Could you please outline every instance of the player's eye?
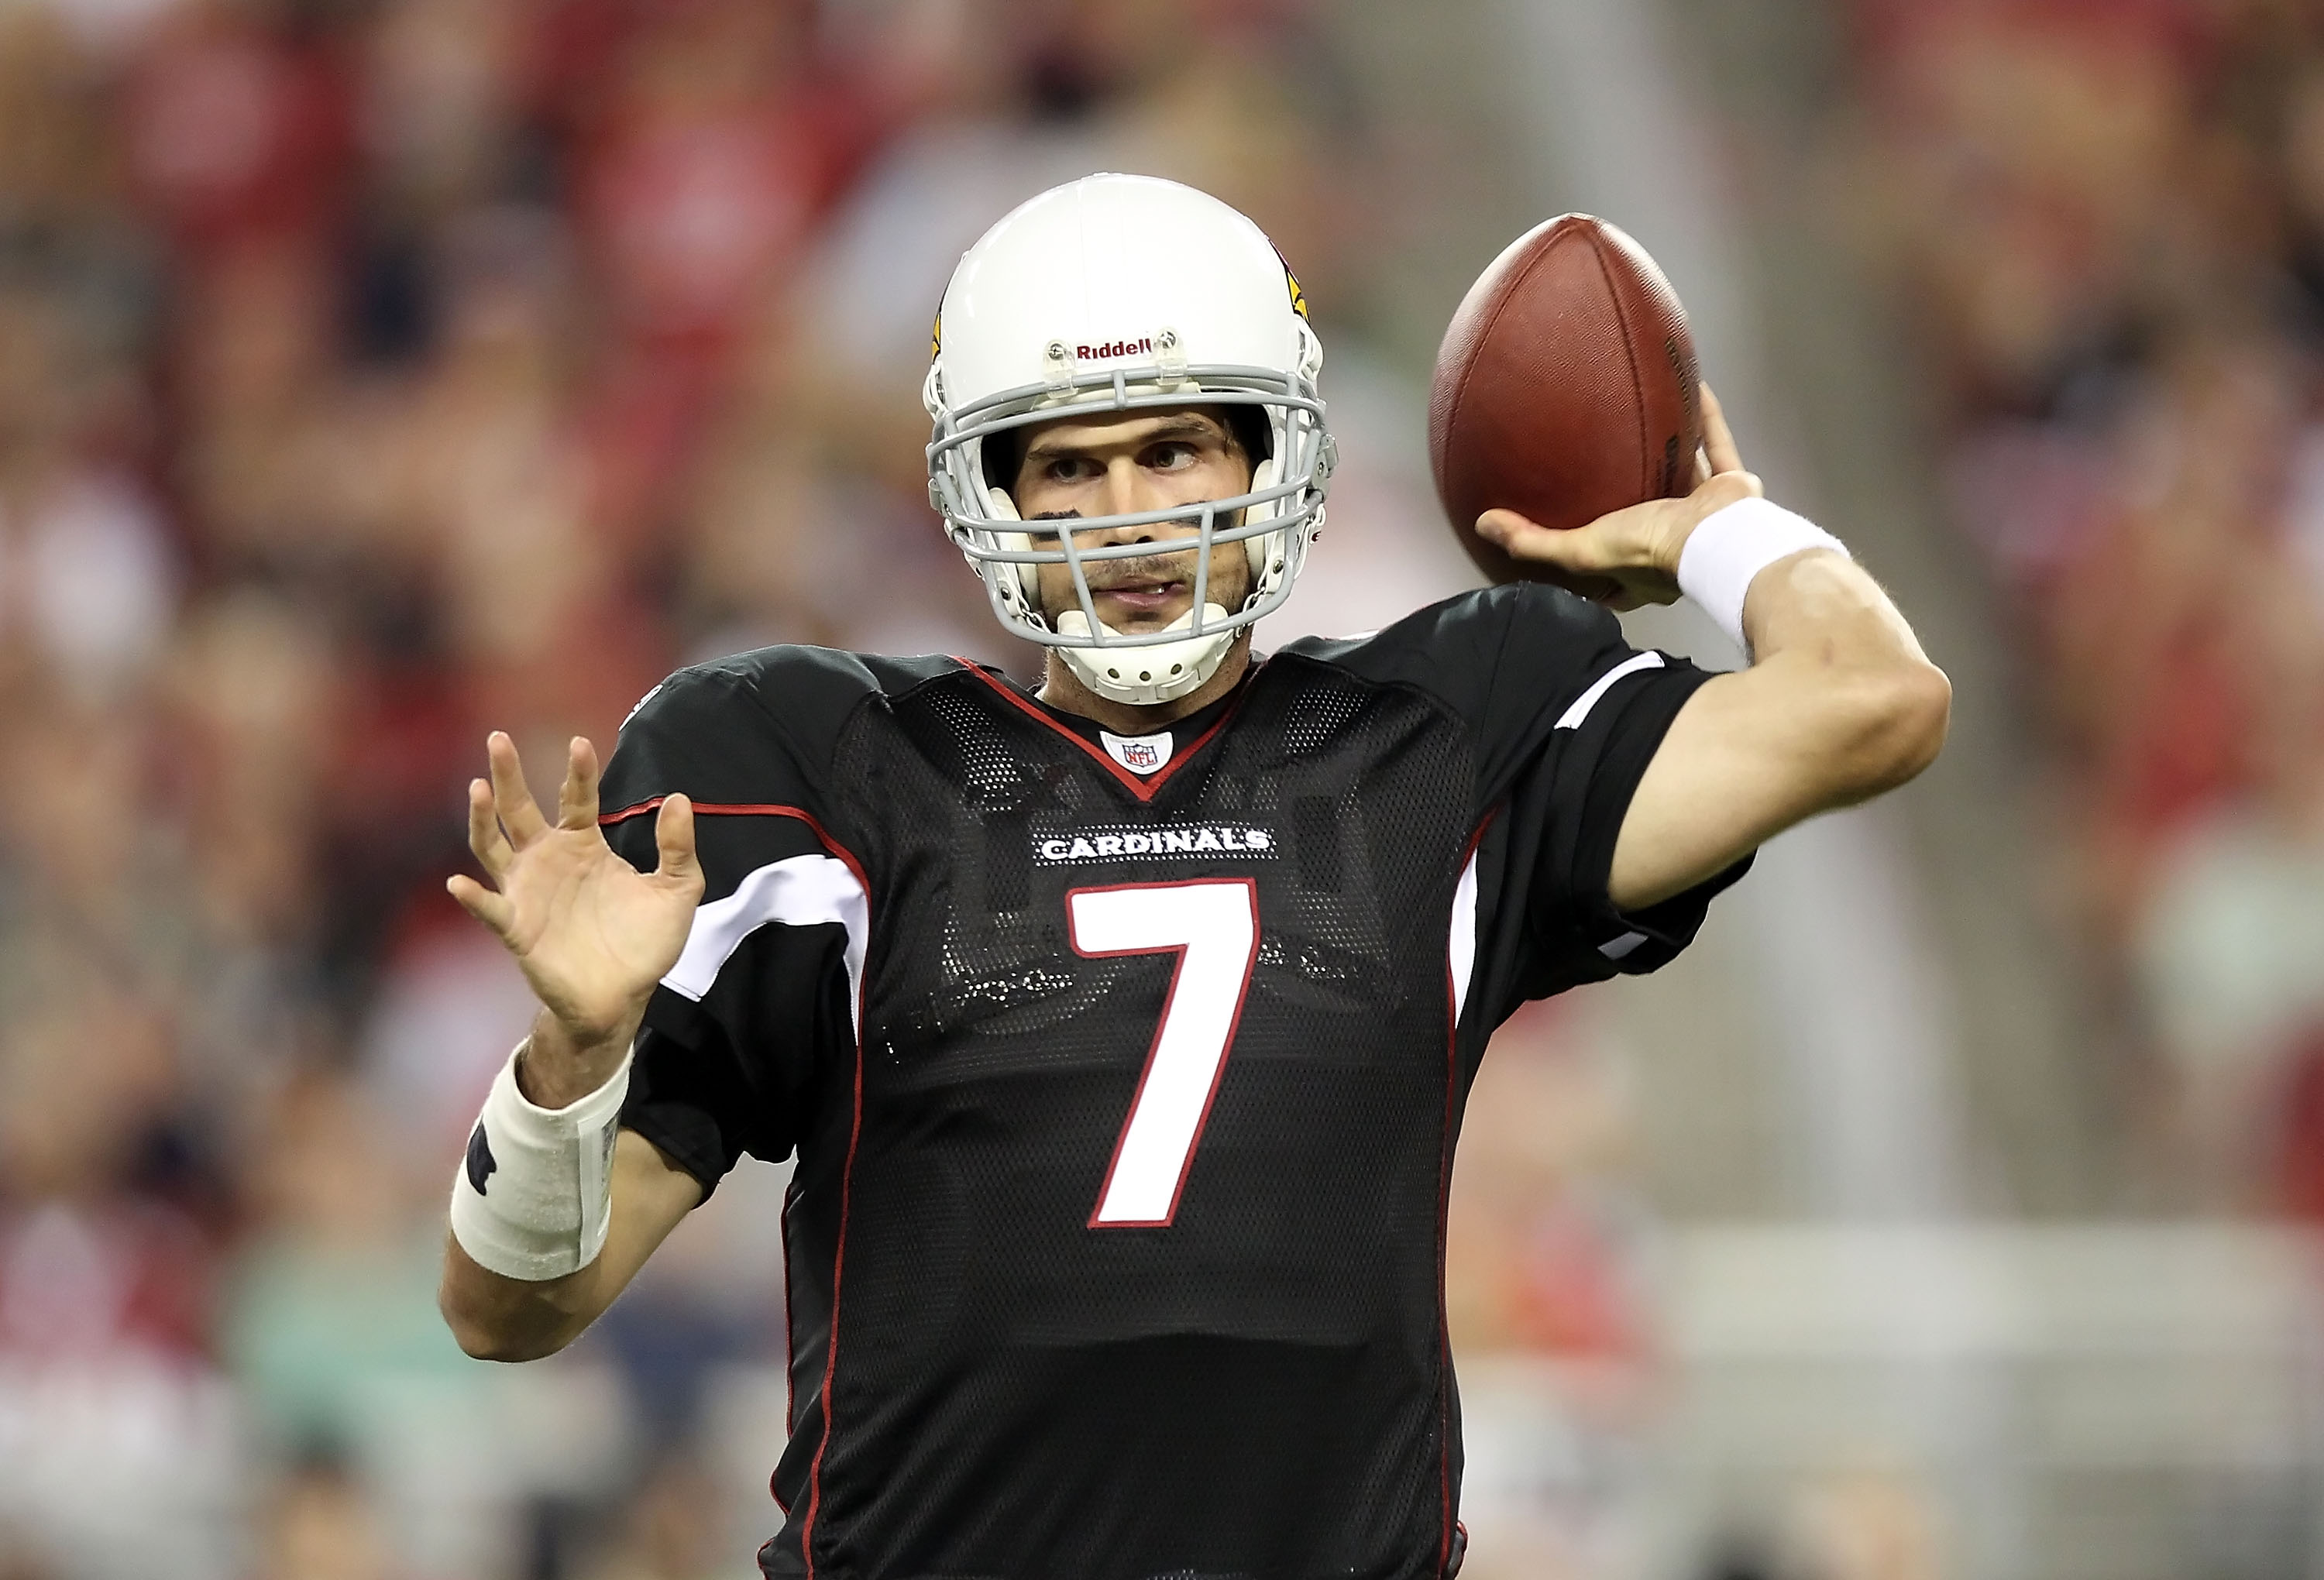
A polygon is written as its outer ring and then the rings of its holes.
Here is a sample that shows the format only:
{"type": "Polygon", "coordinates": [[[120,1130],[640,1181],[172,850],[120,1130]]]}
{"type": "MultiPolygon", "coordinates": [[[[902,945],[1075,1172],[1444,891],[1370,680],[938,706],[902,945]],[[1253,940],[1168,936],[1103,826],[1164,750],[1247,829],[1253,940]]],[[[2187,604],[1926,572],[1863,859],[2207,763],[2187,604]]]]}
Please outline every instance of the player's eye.
{"type": "Polygon", "coordinates": [[[1167,441],[1154,446],[1148,453],[1148,465],[1157,470],[1179,470],[1195,464],[1201,454],[1194,444],[1182,441],[1167,441]]]}

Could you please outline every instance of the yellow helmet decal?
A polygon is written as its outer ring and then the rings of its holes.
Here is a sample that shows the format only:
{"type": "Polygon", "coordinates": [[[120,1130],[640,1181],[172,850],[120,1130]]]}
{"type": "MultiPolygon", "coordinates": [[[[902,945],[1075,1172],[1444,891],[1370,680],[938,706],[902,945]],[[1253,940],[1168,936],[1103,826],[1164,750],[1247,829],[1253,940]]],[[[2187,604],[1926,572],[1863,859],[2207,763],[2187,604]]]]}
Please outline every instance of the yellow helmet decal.
{"type": "Polygon", "coordinates": [[[1308,318],[1309,315],[1304,292],[1297,280],[1286,265],[1285,269],[1285,274],[1293,309],[1303,319],[1308,318]]]}

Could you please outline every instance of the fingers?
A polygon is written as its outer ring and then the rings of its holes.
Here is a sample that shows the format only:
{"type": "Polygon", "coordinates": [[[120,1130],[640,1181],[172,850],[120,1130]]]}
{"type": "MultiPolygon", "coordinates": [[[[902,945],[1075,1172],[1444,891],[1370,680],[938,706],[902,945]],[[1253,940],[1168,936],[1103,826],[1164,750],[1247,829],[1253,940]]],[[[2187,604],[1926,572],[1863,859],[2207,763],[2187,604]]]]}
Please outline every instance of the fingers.
{"type": "Polygon", "coordinates": [[[1584,526],[1566,530],[1543,528],[1511,510],[1487,511],[1478,520],[1478,534],[1518,559],[1549,568],[1535,574],[1617,611],[1674,601],[1681,594],[1674,579],[1677,554],[1696,506],[1691,501],[1654,500],[1611,512],[1584,526]]]}
{"type": "Polygon", "coordinates": [[[468,823],[469,847],[480,864],[495,884],[500,883],[514,853],[500,825],[492,788],[488,782],[480,778],[470,782],[468,802],[468,823]]]}
{"type": "Polygon", "coordinates": [[[548,830],[548,824],[530,794],[512,739],[504,731],[494,730],[487,738],[487,750],[492,788],[498,815],[513,850],[521,850],[548,830]]]}
{"type": "Polygon", "coordinates": [[[662,803],[656,818],[656,839],[658,850],[658,876],[689,882],[698,886],[702,880],[696,857],[694,818],[690,799],[682,794],[671,794],[662,803]]]}
{"type": "Polygon", "coordinates": [[[1744,471],[1744,464],[1718,399],[1707,382],[1700,385],[1704,452],[1714,473],[1744,471]]]}
{"type": "Polygon", "coordinates": [[[595,828],[599,807],[599,766],[593,744],[586,738],[576,736],[568,743],[568,768],[559,792],[558,825],[560,829],[579,831],[595,828]]]}
{"type": "Polygon", "coordinates": [[[512,904],[504,896],[491,890],[465,875],[454,875],[447,880],[447,891],[475,918],[484,924],[505,942],[508,938],[514,914],[512,904]]]}

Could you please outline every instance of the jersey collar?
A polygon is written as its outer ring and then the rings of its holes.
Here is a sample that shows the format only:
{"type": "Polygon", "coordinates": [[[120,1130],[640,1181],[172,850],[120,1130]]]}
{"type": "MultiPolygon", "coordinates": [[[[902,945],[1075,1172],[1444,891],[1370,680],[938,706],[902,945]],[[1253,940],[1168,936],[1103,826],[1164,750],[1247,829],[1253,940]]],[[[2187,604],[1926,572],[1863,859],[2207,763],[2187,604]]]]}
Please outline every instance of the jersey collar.
{"type": "Polygon", "coordinates": [[[1121,736],[1107,730],[1093,720],[1046,704],[1008,679],[971,660],[958,659],[963,666],[1026,713],[1073,741],[1141,801],[1151,801],[1159,789],[1221,731],[1247,696],[1262,661],[1255,653],[1243,677],[1229,693],[1197,712],[1145,736],[1121,736]],[[1111,747],[1108,742],[1143,743],[1161,759],[1149,768],[1136,767],[1130,759],[1138,753],[1111,747]]]}

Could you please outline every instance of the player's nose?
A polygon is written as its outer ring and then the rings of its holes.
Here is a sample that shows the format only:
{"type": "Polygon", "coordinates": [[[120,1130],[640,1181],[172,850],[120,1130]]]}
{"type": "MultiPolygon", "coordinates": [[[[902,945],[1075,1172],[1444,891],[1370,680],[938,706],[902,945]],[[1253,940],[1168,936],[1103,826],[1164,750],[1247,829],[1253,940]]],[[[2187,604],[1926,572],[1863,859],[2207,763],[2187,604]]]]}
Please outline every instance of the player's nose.
{"type": "MultiPolygon", "coordinates": [[[[1122,458],[1109,464],[1103,484],[1102,511],[1109,515],[1129,515],[1172,509],[1185,504],[1184,498],[1132,458],[1122,458]]],[[[1110,528],[1102,537],[1107,543],[1147,542],[1185,535],[1192,520],[1185,525],[1172,520],[1110,528]]]]}
{"type": "MultiPolygon", "coordinates": [[[[1163,508],[1170,501],[1163,500],[1133,457],[1116,457],[1110,464],[1105,473],[1103,511],[1109,515],[1126,515],[1163,508]]],[[[1122,542],[1148,540],[1156,529],[1149,526],[1119,528],[1108,534],[1109,541],[1122,542]]]]}

